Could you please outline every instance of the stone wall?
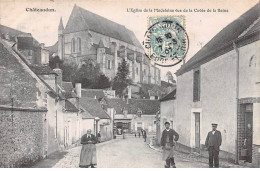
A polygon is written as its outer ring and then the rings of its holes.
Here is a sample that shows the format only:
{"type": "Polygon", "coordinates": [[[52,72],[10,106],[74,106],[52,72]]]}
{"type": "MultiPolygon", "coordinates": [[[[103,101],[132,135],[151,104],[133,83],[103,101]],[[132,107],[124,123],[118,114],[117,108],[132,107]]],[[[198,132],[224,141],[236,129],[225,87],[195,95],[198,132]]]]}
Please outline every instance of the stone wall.
{"type": "Polygon", "coordinates": [[[28,109],[21,109],[15,108],[13,109],[5,107],[0,107],[0,163],[0,167],[24,167],[32,164],[38,160],[43,158],[44,154],[44,148],[43,150],[44,145],[43,134],[46,129],[43,124],[45,115],[47,111],[41,110],[43,111],[28,109]]]}

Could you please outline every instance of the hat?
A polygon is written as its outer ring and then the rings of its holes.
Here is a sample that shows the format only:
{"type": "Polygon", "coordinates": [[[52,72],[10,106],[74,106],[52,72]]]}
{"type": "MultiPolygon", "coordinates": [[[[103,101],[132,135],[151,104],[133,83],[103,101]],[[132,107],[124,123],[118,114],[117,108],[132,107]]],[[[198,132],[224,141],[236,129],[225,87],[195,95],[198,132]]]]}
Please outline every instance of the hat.
{"type": "Polygon", "coordinates": [[[169,122],[165,122],[165,126],[167,124],[171,125],[170,124],[169,122]]]}
{"type": "Polygon", "coordinates": [[[217,126],[219,124],[213,123],[212,122],[212,126],[217,126]]]}

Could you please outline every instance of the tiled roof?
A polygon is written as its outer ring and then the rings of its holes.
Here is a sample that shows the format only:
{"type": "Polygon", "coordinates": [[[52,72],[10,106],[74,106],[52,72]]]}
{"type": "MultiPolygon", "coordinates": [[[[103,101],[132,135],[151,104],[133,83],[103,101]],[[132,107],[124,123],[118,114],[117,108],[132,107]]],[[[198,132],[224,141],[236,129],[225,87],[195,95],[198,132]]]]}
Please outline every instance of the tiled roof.
{"type": "Polygon", "coordinates": [[[82,97],[91,98],[95,98],[96,96],[96,99],[104,98],[105,96],[105,95],[102,89],[82,89],[81,93],[82,97]]]}
{"type": "Polygon", "coordinates": [[[74,93],[74,89],[72,83],[73,82],[62,82],[62,88],[66,91],[61,93],[63,94],[61,95],[65,96],[63,97],[67,99],[70,98],[76,98],[77,96],[75,92],[74,93]]]}
{"type": "Polygon", "coordinates": [[[68,33],[85,30],[89,30],[108,36],[122,41],[133,45],[142,49],[142,47],[140,43],[137,39],[135,35],[132,31],[128,29],[124,26],[107,19],[75,5],[71,14],[68,22],[64,30],[64,33],[68,33]]]}
{"type": "Polygon", "coordinates": [[[80,105],[93,116],[95,117],[99,117],[101,119],[108,119],[110,118],[108,114],[103,110],[98,100],[96,99],[83,97],[79,99],[80,105]]]}
{"type": "MultiPolygon", "coordinates": [[[[175,86],[171,83],[169,83],[165,81],[161,81],[161,86],[166,88],[169,87],[173,87],[175,86]]],[[[175,83],[177,82],[175,81],[174,79],[175,83]]]]}
{"type": "Polygon", "coordinates": [[[65,107],[66,111],[73,112],[78,112],[79,111],[70,101],[66,100],[65,101],[65,107]]]}
{"type": "Polygon", "coordinates": [[[162,102],[163,101],[173,100],[176,99],[176,89],[174,90],[159,100],[162,102]]]}
{"type": "Polygon", "coordinates": [[[127,110],[128,112],[128,114],[136,114],[139,108],[142,112],[142,114],[149,115],[155,115],[160,109],[160,104],[158,100],[139,99],[128,99],[128,103],[127,100],[123,100],[118,98],[114,99],[107,99],[107,103],[109,108],[114,108],[116,111],[116,113],[121,114],[123,113],[123,110],[127,110]]]}
{"type": "Polygon", "coordinates": [[[33,72],[38,75],[48,75],[53,74],[57,75],[56,74],[49,66],[50,65],[40,65],[32,64],[34,65],[30,65],[30,67],[33,72]]]}
{"type": "MultiPolygon", "coordinates": [[[[192,67],[198,66],[204,62],[205,64],[206,59],[211,57],[213,52],[215,56],[216,54],[220,54],[216,56],[216,57],[220,56],[221,49],[222,49],[227,46],[227,44],[232,47],[232,42],[236,39],[246,30],[259,18],[260,14],[260,2],[253,7],[242,15],[237,19],[232,22],[223,29],[215,36],[200,50],[186,63],[178,70],[176,74],[180,75],[192,69],[194,68],[192,67]]],[[[259,27],[259,23],[252,29],[260,28],[259,27]]]]}
{"type": "MultiPolygon", "coordinates": [[[[10,40],[15,41],[15,37],[20,36],[30,36],[31,38],[31,34],[29,33],[27,33],[14,29],[0,24],[0,34],[2,38],[4,33],[5,35],[7,32],[10,38],[10,40]]],[[[40,46],[39,42],[35,39],[33,37],[33,44],[35,47],[39,47],[40,46]]]]}

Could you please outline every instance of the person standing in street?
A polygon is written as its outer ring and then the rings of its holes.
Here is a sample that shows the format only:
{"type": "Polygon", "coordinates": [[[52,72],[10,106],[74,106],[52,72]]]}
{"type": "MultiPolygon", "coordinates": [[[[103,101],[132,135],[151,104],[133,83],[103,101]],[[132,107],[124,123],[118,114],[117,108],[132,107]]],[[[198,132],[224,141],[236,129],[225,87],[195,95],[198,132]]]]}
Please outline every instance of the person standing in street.
{"type": "Polygon", "coordinates": [[[146,142],[147,134],[145,130],[144,129],[143,134],[144,142],[146,142]]]}
{"type": "Polygon", "coordinates": [[[219,154],[220,148],[222,141],[222,139],[221,132],[215,129],[217,129],[217,124],[213,123],[212,124],[212,132],[211,130],[208,134],[205,142],[206,150],[208,150],[209,156],[209,168],[213,168],[213,160],[214,162],[214,166],[215,168],[219,168],[219,154]]]}
{"type": "Polygon", "coordinates": [[[140,132],[138,132],[138,135],[140,139],[140,132]]]}
{"type": "Polygon", "coordinates": [[[88,167],[94,168],[96,164],[97,166],[96,153],[96,145],[95,145],[97,142],[96,137],[92,134],[91,133],[91,129],[87,130],[87,134],[84,134],[81,139],[82,149],[81,148],[80,160],[79,167],[84,168],[90,168],[88,167]]]}
{"type": "Polygon", "coordinates": [[[165,168],[171,168],[169,167],[176,168],[174,158],[174,153],[175,149],[174,148],[176,143],[174,142],[178,141],[179,137],[179,135],[175,130],[171,129],[170,128],[170,124],[169,122],[165,122],[165,126],[166,128],[162,133],[161,141],[161,145],[163,149],[163,160],[167,162],[166,163],[165,168]]]}
{"type": "Polygon", "coordinates": [[[98,143],[101,143],[101,134],[99,130],[97,137],[98,139],[98,143]]]}

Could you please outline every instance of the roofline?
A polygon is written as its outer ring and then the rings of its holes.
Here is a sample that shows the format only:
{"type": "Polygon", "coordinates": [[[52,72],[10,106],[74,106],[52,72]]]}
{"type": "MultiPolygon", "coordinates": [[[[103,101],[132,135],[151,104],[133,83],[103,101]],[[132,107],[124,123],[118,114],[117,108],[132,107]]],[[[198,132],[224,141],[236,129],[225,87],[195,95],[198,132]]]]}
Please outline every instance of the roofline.
{"type": "MultiPolygon", "coordinates": [[[[142,48],[130,43],[129,43],[117,38],[115,38],[111,36],[106,35],[95,31],[96,30],[88,29],[81,29],[83,30],[76,31],[72,31],[64,32],[63,35],[65,34],[69,34],[77,32],[86,31],[90,31],[103,35],[108,37],[111,38],[121,41],[127,44],[129,44],[142,50],[144,50],[142,46],[142,48]]],[[[145,53],[141,52],[139,52],[143,54],[145,53]]]]}
{"type": "MultiPolygon", "coordinates": [[[[204,59],[198,61],[187,68],[182,70],[181,69],[181,68],[175,73],[177,77],[187,72],[191,71],[191,70],[200,66],[206,63],[231,51],[234,50],[233,46],[233,42],[236,43],[237,47],[239,48],[245,46],[249,44],[257,41],[260,40],[260,29],[257,30],[247,35],[240,37],[228,42],[219,48],[214,51],[212,51],[206,55],[204,59]]],[[[185,65],[184,63],[183,67],[185,65]]],[[[195,56],[197,53],[194,55],[195,56]]]]}
{"type": "MultiPolygon", "coordinates": [[[[163,99],[163,98],[158,101],[162,102],[165,101],[176,100],[176,97],[172,98],[174,99],[163,99]]],[[[166,97],[166,96],[165,95],[165,97],[166,97]]]]}
{"type": "Polygon", "coordinates": [[[23,111],[38,112],[47,112],[48,111],[47,108],[37,108],[39,109],[35,108],[30,108],[26,107],[28,108],[18,107],[14,107],[10,106],[0,105],[0,110],[6,110],[19,111],[23,111]]]}

